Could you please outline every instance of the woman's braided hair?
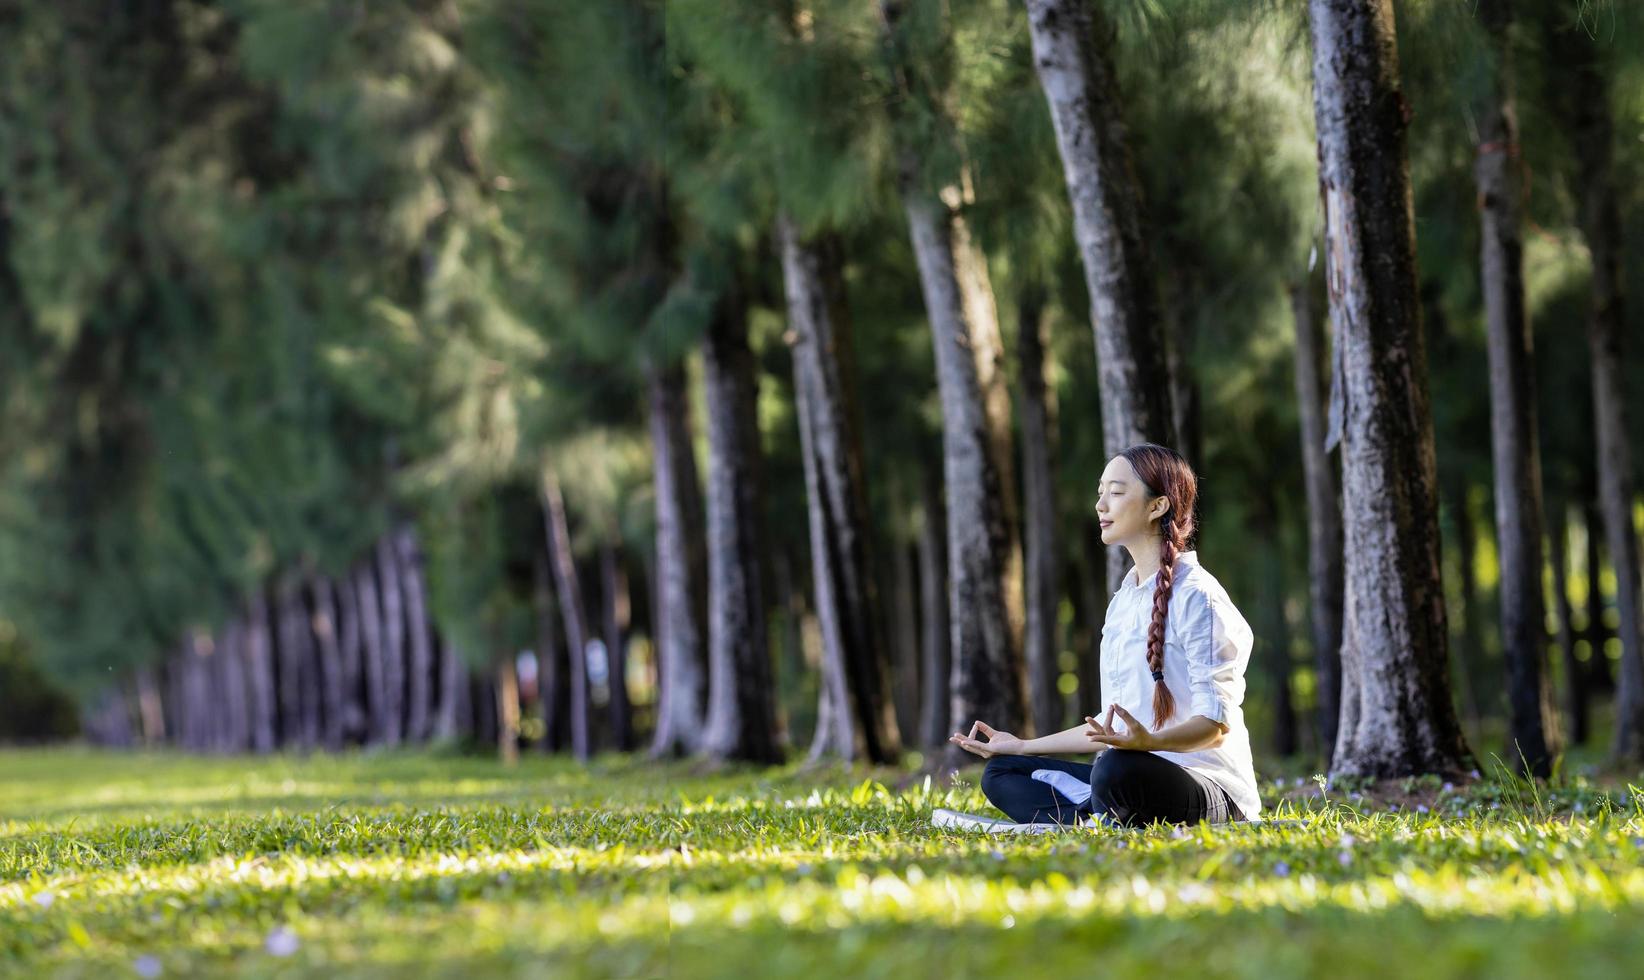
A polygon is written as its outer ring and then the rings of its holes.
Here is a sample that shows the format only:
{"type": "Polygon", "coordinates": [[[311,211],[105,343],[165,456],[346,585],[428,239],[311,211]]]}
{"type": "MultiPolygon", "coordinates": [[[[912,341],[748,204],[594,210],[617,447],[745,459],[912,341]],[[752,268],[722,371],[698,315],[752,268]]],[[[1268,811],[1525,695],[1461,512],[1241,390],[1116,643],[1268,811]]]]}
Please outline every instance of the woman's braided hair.
{"type": "Polygon", "coordinates": [[[1174,713],[1174,698],[1164,680],[1163,667],[1166,622],[1174,575],[1174,563],[1179,553],[1186,550],[1196,531],[1195,510],[1197,478],[1186,459],[1170,448],[1145,442],[1121,452],[1146,488],[1150,499],[1161,495],[1168,498],[1169,506],[1158,519],[1160,538],[1160,565],[1154,592],[1151,619],[1147,635],[1147,660],[1155,684],[1153,700],[1153,729],[1158,730],[1174,713]]]}

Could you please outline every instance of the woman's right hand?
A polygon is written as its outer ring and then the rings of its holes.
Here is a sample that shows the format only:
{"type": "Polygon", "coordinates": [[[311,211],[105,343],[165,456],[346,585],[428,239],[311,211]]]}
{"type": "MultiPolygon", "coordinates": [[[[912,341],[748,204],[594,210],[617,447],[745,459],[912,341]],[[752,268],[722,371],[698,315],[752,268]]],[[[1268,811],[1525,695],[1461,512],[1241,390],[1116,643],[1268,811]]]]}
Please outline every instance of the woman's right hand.
{"type": "Polygon", "coordinates": [[[949,741],[982,758],[990,758],[995,755],[1014,754],[1021,754],[1025,744],[1024,740],[1012,734],[996,730],[979,720],[974,723],[968,736],[957,732],[950,736],[949,741]],[[986,742],[977,740],[979,734],[988,736],[986,742]]]}

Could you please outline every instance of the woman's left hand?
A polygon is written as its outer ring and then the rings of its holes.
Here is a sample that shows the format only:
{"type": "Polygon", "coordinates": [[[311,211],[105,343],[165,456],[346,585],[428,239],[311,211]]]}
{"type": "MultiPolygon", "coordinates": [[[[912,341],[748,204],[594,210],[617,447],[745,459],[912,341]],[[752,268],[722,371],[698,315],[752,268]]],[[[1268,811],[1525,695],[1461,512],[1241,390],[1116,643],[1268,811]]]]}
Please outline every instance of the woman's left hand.
{"type": "Polygon", "coordinates": [[[1085,719],[1090,730],[1087,736],[1090,741],[1104,744],[1109,747],[1139,751],[1148,751],[1154,748],[1153,733],[1140,723],[1121,706],[1115,703],[1110,705],[1105,723],[1089,716],[1085,719]],[[1115,714],[1124,722],[1127,730],[1121,734],[1113,724],[1115,714]]]}

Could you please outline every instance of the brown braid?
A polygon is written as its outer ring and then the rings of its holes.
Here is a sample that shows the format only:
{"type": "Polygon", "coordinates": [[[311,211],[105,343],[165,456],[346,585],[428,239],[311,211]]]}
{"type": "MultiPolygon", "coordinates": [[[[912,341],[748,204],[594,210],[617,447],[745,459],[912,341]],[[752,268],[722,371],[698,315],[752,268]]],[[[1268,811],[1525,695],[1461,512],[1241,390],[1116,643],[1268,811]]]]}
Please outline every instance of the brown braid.
{"type": "Polygon", "coordinates": [[[1155,682],[1153,701],[1153,730],[1158,730],[1175,712],[1175,701],[1163,675],[1166,623],[1174,576],[1174,563],[1179,553],[1185,550],[1194,529],[1194,505],[1196,498],[1196,477],[1184,458],[1172,450],[1149,443],[1132,447],[1123,452],[1151,495],[1169,497],[1169,506],[1158,519],[1160,534],[1160,565],[1154,592],[1150,625],[1148,629],[1146,655],[1151,674],[1155,682]]]}

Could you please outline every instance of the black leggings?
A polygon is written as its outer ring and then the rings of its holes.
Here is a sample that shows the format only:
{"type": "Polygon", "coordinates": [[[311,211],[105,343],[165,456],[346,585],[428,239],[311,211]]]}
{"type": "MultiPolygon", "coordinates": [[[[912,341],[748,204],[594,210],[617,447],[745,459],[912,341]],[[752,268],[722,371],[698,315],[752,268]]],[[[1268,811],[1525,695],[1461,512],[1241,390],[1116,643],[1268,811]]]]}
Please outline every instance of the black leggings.
{"type": "Polygon", "coordinates": [[[1108,748],[1091,765],[1038,756],[1000,755],[989,758],[982,777],[982,790],[991,803],[1019,823],[1073,823],[1085,815],[1100,813],[1113,822],[1132,827],[1158,821],[1177,823],[1223,823],[1244,818],[1223,790],[1206,777],[1148,752],[1108,748]],[[1078,804],[1043,780],[1032,778],[1037,769],[1063,772],[1089,785],[1090,798],[1078,804]]]}

